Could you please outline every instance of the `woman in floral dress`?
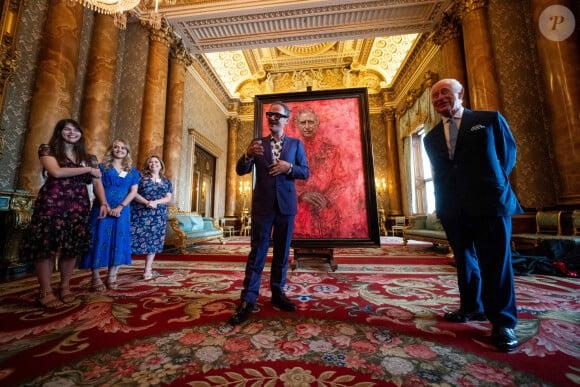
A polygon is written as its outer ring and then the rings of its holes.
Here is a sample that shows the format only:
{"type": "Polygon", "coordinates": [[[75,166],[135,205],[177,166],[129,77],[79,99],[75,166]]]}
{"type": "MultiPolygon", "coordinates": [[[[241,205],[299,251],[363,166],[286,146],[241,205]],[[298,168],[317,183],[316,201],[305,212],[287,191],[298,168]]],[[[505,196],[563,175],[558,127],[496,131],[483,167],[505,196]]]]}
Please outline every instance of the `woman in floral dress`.
{"type": "Polygon", "coordinates": [[[130,204],[137,193],[139,178],[139,173],[137,169],[131,166],[132,162],[129,144],[123,140],[115,140],[106,152],[103,162],[99,165],[102,175],[102,181],[106,198],[102,201],[95,201],[90,214],[90,222],[92,234],[92,248],[78,266],[83,269],[93,269],[92,286],[95,291],[100,292],[105,290],[105,285],[100,276],[100,268],[108,267],[108,276],[106,282],[108,288],[114,290],[118,288],[117,276],[120,265],[131,264],[130,204]]]}
{"type": "Polygon", "coordinates": [[[93,183],[95,195],[103,200],[104,192],[100,181],[101,173],[97,166],[96,157],[87,153],[82,129],[76,121],[69,119],[63,119],[56,124],[49,144],[41,144],[38,153],[46,180],[39,192],[35,202],[29,230],[22,242],[20,253],[24,259],[34,261],[35,269],[40,287],[38,302],[45,308],[58,308],[76,299],[70,288],[70,281],[77,259],[85,255],[90,248],[89,208],[90,204],[87,185],[93,183]],[[60,280],[59,297],[55,296],[51,283],[57,257],[59,261],[60,280]]]}
{"type": "Polygon", "coordinates": [[[143,278],[147,280],[152,278],[152,266],[155,255],[163,250],[168,214],[168,205],[172,197],[172,182],[164,176],[165,166],[162,160],[157,156],[150,156],[145,163],[134,204],[131,210],[132,254],[146,254],[146,260],[143,278]]]}

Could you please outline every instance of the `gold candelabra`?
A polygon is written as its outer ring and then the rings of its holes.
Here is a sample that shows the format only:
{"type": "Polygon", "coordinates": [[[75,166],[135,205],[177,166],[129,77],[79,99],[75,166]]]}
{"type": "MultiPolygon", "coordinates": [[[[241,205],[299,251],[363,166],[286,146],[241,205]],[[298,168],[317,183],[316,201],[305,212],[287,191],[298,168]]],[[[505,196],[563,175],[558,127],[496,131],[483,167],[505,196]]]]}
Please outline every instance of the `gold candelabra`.
{"type": "Polygon", "coordinates": [[[247,212],[246,203],[247,198],[251,191],[250,181],[246,181],[244,182],[240,181],[239,184],[239,192],[242,196],[243,197],[243,201],[242,212],[247,212]]]}
{"type": "Polygon", "coordinates": [[[245,226],[246,226],[248,222],[249,212],[247,208],[246,209],[247,198],[249,195],[251,191],[251,185],[249,181],[243,181],[245,182],[240,181],[239,184],[239,192],[242,196],[243,198],[243,202],[242,209],[240,217],[241,223],[241,230],[243,230],[245,226]]]}
{"type": "Polygon", "coordinates": [[[375,184],[378,197],[379,207],[378,214],[379,212],[379,219],[380,233],[383,235],[387,235],[386,221],[386,217],[385,212],[383,205],[384,195],[386,191],[387,186],[385,178],[379,179],[375,177],[375,184]]]}

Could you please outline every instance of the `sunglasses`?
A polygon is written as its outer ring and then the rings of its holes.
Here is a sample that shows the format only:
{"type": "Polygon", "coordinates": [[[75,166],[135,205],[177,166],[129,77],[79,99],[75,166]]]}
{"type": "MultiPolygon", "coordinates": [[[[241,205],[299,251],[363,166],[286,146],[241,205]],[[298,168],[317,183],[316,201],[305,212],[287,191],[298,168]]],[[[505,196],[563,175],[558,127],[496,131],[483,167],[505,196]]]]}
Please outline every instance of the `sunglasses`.
{"type": "Polygon", "coordinates": [[[280,120],[278,119],[285,118],[289,118],[287,117],[289,116],[285,115],[275,112],[267,112],[265,113],[268,118],[274,118],[280,120]]]}

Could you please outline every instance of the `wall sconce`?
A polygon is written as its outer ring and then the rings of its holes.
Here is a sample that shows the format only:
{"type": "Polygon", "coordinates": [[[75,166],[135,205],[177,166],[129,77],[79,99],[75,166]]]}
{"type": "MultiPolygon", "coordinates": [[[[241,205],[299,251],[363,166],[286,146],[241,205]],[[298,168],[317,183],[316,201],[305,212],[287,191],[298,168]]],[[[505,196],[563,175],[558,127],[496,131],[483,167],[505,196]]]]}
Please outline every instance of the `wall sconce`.
{"type": "Polygon", "coordinates": [[[384,194],[386,193],[387,186],[385,178],[379,179],[375,177],[375,184],[378,197],[379,207],[379,219],[380,233],[383,235],[387,235],[385,211],[383,207],[384,194]]]}
{"type": "Polygon", "coordinates": [[[251,191],[251,185],[249,181],[245,181],[245,182],[240,181],[239,184],[239,193],[243,196],[243,200],[242,213],[247,213],[248,211],[246,207],[246,200],[251,191]]]}

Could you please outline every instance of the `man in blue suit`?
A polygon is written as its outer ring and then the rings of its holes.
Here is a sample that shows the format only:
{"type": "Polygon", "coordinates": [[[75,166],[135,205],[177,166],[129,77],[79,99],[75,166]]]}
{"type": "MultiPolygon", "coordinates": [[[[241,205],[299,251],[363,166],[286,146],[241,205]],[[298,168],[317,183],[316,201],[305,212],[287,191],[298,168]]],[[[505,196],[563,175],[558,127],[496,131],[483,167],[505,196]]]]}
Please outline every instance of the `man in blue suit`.
{"type": "Polygon", "coordinates": [[[460,296],[460,306],[458,310],[446,313],[444,320],[459,323],[490,320],[492,327],[492,344],[502,351],[509,352],[517,349],[518,343],[514,330],[517,324],[516,300],[510,243],[512,226],[511,216],[523,212],[510,184],[508,177],[516,161],[516,145],[506,120],[499,112],[487,111],[472,111],[462,107],[464,88],[456,79],[443,79],[433,85],[431,92],[432,105],[443,118],[425,137],[424,145],[431,162],[433,172],[437,215],[441,221],[455,256],[460,296]]]}
{"type": "Polygon", "coordinates": [[[270,135],[252,141],[244,154],[237,162],[236,169],[238,175],[249,174],[254,168],[255,178],[255,185],[252,197],[252,212],[251,249],[247,261],[240,304],[228,322],[233,325],[239,324],[249,317],[259,296],[261,275],[265,265],[271,234],[274,242],[270,284],[272,295],[272,304],[283,311],[295,312],[298,308],[284,293],[290,246],[293,232],[294,218],[297,212],[297,197],[294,179],[308,179],[309,169],[303,143],[298,139],[285,136],[284,129],[290,118],[290,110],[287,105],[281,102],[274,102],[266,113],[270,135]]]}

